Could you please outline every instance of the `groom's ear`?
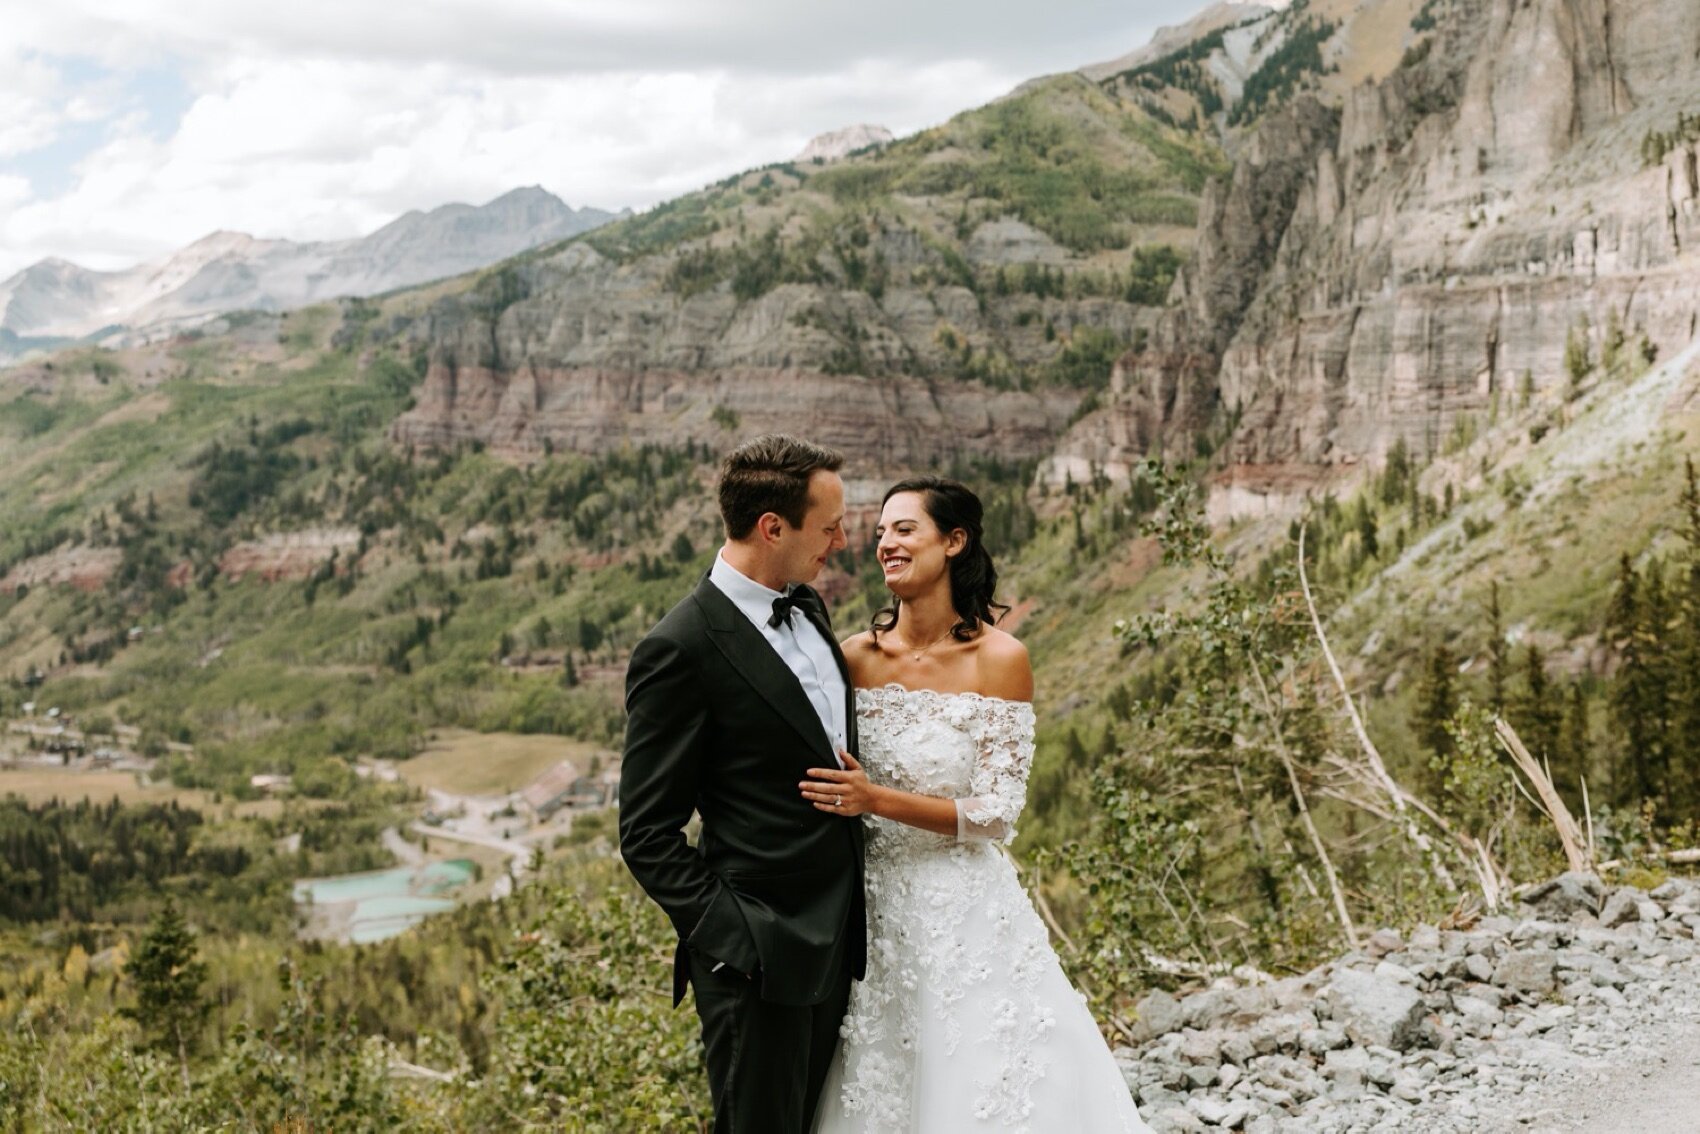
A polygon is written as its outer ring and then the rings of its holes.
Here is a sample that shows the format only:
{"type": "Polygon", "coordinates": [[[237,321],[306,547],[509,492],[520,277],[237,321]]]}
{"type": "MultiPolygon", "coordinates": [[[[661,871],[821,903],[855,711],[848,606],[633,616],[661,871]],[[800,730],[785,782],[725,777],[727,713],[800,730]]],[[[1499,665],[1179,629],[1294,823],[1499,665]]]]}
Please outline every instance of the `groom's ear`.
{"type": "Polygon", "coordinates": [[[756,522],[755,529],[765,542],[771,543],[778,540],[787,525],[781,516],[773,512],[768,512],[761,515],[756,522]]]}

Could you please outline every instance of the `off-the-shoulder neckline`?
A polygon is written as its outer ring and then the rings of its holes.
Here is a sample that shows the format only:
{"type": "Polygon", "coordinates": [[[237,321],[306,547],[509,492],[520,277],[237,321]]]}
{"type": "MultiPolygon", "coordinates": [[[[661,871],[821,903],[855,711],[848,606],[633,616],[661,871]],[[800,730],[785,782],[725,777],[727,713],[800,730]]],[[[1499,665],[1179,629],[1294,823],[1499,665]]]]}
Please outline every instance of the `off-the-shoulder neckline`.
{"type": "Polygon", "coordinates": [[[1000,697],[972,691],[962,691],[950,692],[921,687],[911,688],[896,682],[888,682],[881,685],[857,688],[857,693],[895,692],[905,694],[924,694],[943,699],[962,697],[977,700],[1032,709],[1032,702],[1000,697]]]}

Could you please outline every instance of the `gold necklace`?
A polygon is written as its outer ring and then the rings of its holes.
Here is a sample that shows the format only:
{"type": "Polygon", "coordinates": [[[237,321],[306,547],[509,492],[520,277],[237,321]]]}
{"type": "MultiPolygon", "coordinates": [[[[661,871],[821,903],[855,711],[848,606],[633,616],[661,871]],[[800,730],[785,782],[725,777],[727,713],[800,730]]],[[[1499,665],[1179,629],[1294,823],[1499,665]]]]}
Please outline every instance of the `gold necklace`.
{"type": "Polygon", "coordinates": [[[919,661],[928,652],[954,633],[954,626],[939,637],[935,639],[926,646],[918,650],[907,642],[906,638],[901,639],[904,649],[911,652],[912,660],[919,661]]]}

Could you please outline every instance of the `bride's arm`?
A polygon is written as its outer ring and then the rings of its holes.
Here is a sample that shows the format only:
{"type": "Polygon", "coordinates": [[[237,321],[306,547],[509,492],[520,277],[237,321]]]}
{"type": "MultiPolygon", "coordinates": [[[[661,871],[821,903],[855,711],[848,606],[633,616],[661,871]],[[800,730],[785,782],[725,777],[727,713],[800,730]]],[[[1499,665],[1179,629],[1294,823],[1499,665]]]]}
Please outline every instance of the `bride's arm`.
{"type": "Polygon", "coordinates": [[[977,754],[970,781],[971,797],[953,801],[957,815],[956,837],[960,840],[978,839],[1008,843],[1015,837],[1015,823],[1025,805],[1026,788],[1034,751],[1034,728],[1032,716],[1033,676],[1027,651],[1019,641],[1001,631],[989,634],[979,653],[981,689],[993,698],[976,717],[973,731],[977,754]]]}
{"type": "Polygon", "coordinates": [[[978,730],[980,751],[971,780],[972,797],[946,798],[910,792],[872,783],[850,753],[840,751],[845,769],[812,768],[808,773],[811,778],[798,784],[802,794],[818,810],[846,817],[870,814],[966,842],[975,839],[1008,842],[1014,836],[1014,822],[1024,804],[1026,779],[1032,752],[1032,730],[1004,720],[1020,702],[988,702],[987,718],[978,730]]]}
{"type": "Polygon", "coordinates": [[[859,764],[848,752],[839,751],[839,758],[845,762],[844,770],[818,768],[808,769],[811,779],[798,784],[803,796],[819,810],[847,817],[870,814],[944,835],[957,835],[959,826],[957,801],[899,790],[870,782],[859,764]]]}
{"type": "Polygon", "coordinates": [[[871,783],[856,761],[846,752],[839,753],[845,769],[809,769],[810,780],[800,783],[801,794],[819,810],[846,816],[869,814],[964,841],[976,839],[1008,842],[1013,838],[1015,821],[1024,805],[1027,778],[1033,754],[1033,732],[1030,720],[1023,720],[1033,694],[1032,672],[1025,648],[1013,638],[1000,634],[996,643],[988,642],[981,666],[981,686],[990,698],[976,723],[975,741],[979,751],[971,778],[971,797],[945,798],[909,792],[871,783]]]}

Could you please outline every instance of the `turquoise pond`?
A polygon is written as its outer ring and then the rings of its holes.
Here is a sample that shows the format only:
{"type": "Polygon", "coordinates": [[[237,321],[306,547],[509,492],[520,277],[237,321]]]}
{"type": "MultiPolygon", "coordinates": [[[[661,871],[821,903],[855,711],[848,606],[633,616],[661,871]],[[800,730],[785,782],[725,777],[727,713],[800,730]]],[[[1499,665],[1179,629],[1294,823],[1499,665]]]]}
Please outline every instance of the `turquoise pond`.
{"type": "Polygon", "coordinates": [[[325,878],[298,880],[294,887],[294,899],[298,905],[307,905],[331,915],[342,928],[341,936],[354,943],[367,943],[395,936],[428,916],[455,908],[456,900],[443,896],[474,878],[477,866],[469,859],[455,859],[414,866],[325,878]]]}

